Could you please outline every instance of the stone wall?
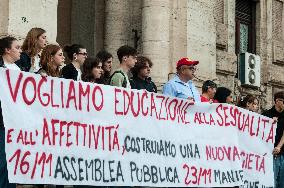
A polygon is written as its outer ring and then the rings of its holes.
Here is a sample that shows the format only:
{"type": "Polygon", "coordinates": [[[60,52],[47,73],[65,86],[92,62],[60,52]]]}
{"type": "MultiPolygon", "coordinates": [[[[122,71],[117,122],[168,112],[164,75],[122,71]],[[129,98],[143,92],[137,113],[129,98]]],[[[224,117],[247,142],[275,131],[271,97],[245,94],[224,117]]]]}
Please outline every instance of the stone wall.
{"type": "Polygon", "coordinates": [[[26,36],[27,32],[33,27],[40,27],[45,29],[50,42],[55,42],[57,33],[57,11],[58,0],[20,0],[22,1],[14,0],[1,0],[1,16],[0,20],[1,28],[0,32],[3,34],[10,34],[22,39],[26,36]]]}

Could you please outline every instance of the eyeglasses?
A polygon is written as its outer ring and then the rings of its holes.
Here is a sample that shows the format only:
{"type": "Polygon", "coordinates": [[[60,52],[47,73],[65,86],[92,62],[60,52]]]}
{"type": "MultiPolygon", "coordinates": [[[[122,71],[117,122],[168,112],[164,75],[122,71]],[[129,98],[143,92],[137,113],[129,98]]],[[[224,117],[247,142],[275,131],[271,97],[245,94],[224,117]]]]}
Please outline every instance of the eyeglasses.
{"type": "Polygon", "coordinates": [[[86,56],[88,56],[88,53],[86,52],[83,53],[79,52],[80,53],[76,53],[78,54],[86,56]]]}

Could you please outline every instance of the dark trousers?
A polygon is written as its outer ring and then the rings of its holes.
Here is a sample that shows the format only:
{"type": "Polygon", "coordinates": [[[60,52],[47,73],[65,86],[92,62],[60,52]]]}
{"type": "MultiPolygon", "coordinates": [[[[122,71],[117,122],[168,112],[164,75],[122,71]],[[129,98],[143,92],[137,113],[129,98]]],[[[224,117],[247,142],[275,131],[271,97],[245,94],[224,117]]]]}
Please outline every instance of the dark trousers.
{"type": "Polygon", "coordinates": [[[13,184],[9,183],[7,167],[6,155],[5,150],[5,130],[4,128],[0,128],[0,187],[3,188],[16,188],[16,184],[13,184]]]}

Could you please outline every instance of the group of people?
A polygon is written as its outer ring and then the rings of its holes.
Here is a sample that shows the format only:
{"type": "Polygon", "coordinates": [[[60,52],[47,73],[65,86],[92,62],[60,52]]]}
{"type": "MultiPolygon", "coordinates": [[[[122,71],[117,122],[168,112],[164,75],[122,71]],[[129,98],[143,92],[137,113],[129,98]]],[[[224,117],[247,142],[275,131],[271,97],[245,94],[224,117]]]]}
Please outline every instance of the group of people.
{"type": "MultiPolygon", "coordinates": [[[[210,80],[205,81],[202,86],[202,94],[200,95],[192,80],[195,76],[195,72],[196,72],[199,61],[191,60],[188,58],[182,58],[177,62],[176,67],[177,74],[169,81],[164,85],[163,90],[163,94],[189,100],[193,103],[205,102],[210,103],[224,103],[233,104],[233,99],[231,90],[225,87],[217,87],[217,84],[210,80]]],[[[274,94],[274,106],[270,109],[262,113],[262,115],[275,119],[274,120],[277,124],[274,147],[272,153],[274,157],[273,165],[274,175],[275,188],[284,188],[284,121],[284,92],[282,91],[274,94]]],[[[248,95],[240,97],[236,104],[240,107],[259,114],[259,99],[255,96],[251,95],[248,95]]]]}
{"type": "MultiPolygon", "coordinates": [[[[112,71],[113,56],[105,50],[99,51],[95,57],[88,57],[87,49],[83,45],[77,44],[68,45],[63,48],[56,44],[48,44],[45,30],[41,28],[32,28],[28,33],[24,41],[22,47],[16,38],[9,36],[4,37],[0,39],[0,67],[21,71],[29,72],[46,76],[59,77],[74,80],[114,86],[135,89],[143,89],[149,92],[157,92],[157,88],[155,84],[151,79],[150,74],[153,63],[150,59],[144,56],[139,56],[135,48],[126,45],[122,46],[117,50],[117,54],[120,64],[117,70],[112,71]],[[65,52],[70,62],[65,65],[65,61],[64,52],[65,52]]],[[[191,60],[188,58],[181,58],[176,64],[176,75],[163,86],[162,94],[189,100],[193,103],[207,102],[208,103],[224,103],[233,104],[232,91],[225,87],[218,87],[214,81],[208,80],[203,83],[201,95],[193,82],[199,61],[191,60]]],[[[275,147],[273,151],[274,159],[274,165],[275,183],[276,187],[284,188],[284,115],[284,92],[277,92],[274,97],[275,105],[269,110],[262,114],[272,118],[278,122],[276,132],[275,147]]],[[[8,182],[7,164],[5,154],[5,134],[1,106],[0,108],[0,188],[11,188],[17,186],[8,182]]],[[[238,105],[243,108],[258,113],[259,109],[259,99],[251,94],[240,98],[238,105]]]]}

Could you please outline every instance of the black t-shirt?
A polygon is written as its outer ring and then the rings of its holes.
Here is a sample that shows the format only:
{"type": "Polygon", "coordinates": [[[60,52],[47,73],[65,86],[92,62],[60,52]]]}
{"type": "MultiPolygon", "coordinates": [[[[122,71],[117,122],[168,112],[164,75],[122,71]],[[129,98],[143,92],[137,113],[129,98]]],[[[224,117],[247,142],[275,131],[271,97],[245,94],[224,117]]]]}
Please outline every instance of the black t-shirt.
{"type": "MultiPolygon", "coordinates": [[[[284,132],[284,111],[280,113],[281,112],[278,112],[275,108],[275,106],[273,107],[269,110],[265,111],[262,115],[272,118],[275,117],[279,118],[278,119],[276,131],[274,147],[276,147],[280,141],[282,136],[284,132]]],[[[279,154],[284,155],[284,145],[281,149],[281,153],[279,154]]]]}
{"type": "Polygon", "coordinates": [[[1,101],[0,102],[0,129],[3,128],[4,128],[3,118],[2,114],[1,101]]]}
{"type": "Polygon", "coordinates": [[[154,92],[157,93],[157,88],[153,81],[152,81],[150,77],[144,80],[141,79],[137,77],[134,78],[130,79],[131,88],[133,89],[137,89],[139,90],[144,89],[150,92],[154,92]]]}
{"type": "MultiPolygon", "coordinates": [[[[1,102],[0,100],[0,128],[3,128],[4,126],[2,113],[1,102]]],[[[4,66],[4,62],[1,56],[0,59],[0,67],[3,67],[4,66]]]]}

